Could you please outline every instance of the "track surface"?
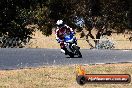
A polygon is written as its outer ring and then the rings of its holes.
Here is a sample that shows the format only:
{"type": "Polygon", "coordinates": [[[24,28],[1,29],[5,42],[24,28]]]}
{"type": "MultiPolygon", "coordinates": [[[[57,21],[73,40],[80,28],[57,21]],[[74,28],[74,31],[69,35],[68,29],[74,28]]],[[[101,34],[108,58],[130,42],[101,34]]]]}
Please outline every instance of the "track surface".
{"type": "Polygon", "coordinates": [[[62,53],[61,53],[59,49],[0,49],[0,69],[14,69],[28,67],[33,67],[47,65],[64,65],[81,64],[88,64],[105,63],[109,63],[126,62],[131,62],[132,60],[132,50],[93,50],[85,49],[81,50],[83,57],[84,58],[70,58],[62,53]]]}

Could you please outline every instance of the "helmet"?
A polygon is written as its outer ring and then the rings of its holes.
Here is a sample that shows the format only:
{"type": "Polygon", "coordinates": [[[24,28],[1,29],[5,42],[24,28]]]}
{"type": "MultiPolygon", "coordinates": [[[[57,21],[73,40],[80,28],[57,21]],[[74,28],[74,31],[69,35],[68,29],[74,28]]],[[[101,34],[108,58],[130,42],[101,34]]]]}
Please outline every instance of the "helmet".
{"type": "Polygon", "coordinates": [[[63,22],[63,20],[59,20],[55,23],[58,24],[56,25],[60,27],[64,25],[63,22]]]}

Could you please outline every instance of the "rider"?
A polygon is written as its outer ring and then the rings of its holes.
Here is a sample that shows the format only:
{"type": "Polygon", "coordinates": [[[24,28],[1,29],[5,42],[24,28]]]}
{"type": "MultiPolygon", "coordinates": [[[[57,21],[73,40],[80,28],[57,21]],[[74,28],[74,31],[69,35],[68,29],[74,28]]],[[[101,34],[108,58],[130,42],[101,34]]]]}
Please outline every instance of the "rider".
{"type": "Polygon", "coordinates": [[[61,51],[63,52],[67,55],[68,54],[68,50],[66,48],[64,44],[65,40],[64,42],[64,37],[67,32],[69,32],[74,35],[75,33],[72,28],[63,23],[63,20],[58,20],[56,24],[57,24],[57,27],[55,31],[56,39],[58,42],[59,44],[60,42],[61,51]]]}

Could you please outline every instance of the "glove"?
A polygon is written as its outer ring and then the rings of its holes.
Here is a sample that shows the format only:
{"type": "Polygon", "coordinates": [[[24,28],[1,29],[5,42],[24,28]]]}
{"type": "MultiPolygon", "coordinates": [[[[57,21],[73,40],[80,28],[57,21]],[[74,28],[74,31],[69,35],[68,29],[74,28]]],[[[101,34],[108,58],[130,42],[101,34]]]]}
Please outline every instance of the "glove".
{"type": "Polygon", "coordinates": [[[59,43],[64,41],[60,39],[56,39],[58,43],[59,43]]]}
{"type": "Polygon", "coordinates": [[[75,35],[75,32],[74,31],[70,33],[74,34],[72,35],[75,35]]]}
{"type": "Polygon", "coordinates": [[[56,39],[58,43],[60,43],[60,39],[56,39]]]}

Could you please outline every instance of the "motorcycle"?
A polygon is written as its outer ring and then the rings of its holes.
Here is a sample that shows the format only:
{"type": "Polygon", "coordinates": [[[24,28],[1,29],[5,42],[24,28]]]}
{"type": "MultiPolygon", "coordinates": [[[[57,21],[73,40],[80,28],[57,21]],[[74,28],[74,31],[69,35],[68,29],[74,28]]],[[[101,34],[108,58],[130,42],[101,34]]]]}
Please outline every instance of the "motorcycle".
{"type": "Polygon", "coordinates": [[[80,51],[80,47],[78,46],[76,42],[77,42],[75,37],[71,32],[70,34],[66,34],[64,37],[64,41],[66,42],[64,42],[66,49],[67,47],[68,53],[68,55],[72,58],[76,55],[79,57],[77,58],[82,58],[82,55],[80,51]]]}

